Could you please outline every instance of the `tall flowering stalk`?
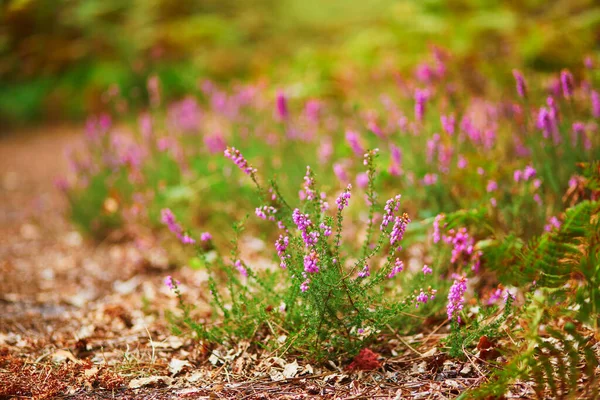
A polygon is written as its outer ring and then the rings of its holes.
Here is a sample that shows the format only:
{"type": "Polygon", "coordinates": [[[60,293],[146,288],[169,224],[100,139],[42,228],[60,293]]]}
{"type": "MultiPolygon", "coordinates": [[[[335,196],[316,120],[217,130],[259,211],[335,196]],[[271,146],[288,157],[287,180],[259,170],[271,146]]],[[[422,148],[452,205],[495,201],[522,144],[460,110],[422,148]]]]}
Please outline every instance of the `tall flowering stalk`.
{"type": "Polygon", "coordinates": [[[459,314],[463,308],[465,300],[464,297],[467,287],[467,280],[464,276],[453,280],[454,282],[450,289],[448,296],[447,311],[447,315],[449,320],[455,319],[457,323],[461,323],[461,318],[459,314]]]}

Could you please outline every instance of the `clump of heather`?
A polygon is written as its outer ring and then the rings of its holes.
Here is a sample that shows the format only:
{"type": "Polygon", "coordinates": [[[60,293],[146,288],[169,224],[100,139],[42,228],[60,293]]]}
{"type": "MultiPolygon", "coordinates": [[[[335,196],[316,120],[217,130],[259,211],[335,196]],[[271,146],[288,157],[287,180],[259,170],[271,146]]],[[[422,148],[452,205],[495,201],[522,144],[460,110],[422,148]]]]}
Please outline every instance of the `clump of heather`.
{"type": "MultiPolygon", "coordinates": [[[[343,242],[343,232],[348,211],[357,206],[351,184],[337,195],[335,208],[322,207],[328,196],[318,193],[317,179],[311,168],[307,168],[298,205],[292,208],[280,195],[276,187],[267,190],[259,185],[253,169],[250,176],[257,186],[259,197],[266,204],[255,209],[256,216],[281,231],[274,245],[278,268],[267,273],[259,271],[251,262],[245,262],[240,255],[236,238],[232,242],[232,249],[229,258],[218,256],[209,263],[205,248],[197,244],[198,256],[211,274],[210,289],[217,315],[226,321],[215,331],[205,328],[200,324],[193,325],[200,336],[207,339],[253,334],[271,317],[289,333],[290,344],[311,349],[312,354],[318,357],[324,356],[320,349],[330,348],[334,351],[354,351],[378,332],[389,329],[389,324],[398,319],[402,310],[432,302],[437,290],[423,285],[425,277],[432,274],[433,269],[425,265],[420,273],[414,276],[414,290],[406,290],[404,294],[391,282],[404,271],[402,242],[411,219],[402,211],[401,196],[397,195],[386,202],[384,219],[376,236],[373,228],[375,210],[379,208],[373,190],[376,177],[375,161],[378,151],[369,151],[364,154],[363,164],[368,178],[369,220],[366,228],[371,231],[362,246],[343,242]],[[265,304],[280,304],[280,313],[268,316],[261,308],[265,304]],[[359,247],[363,248],[363,255],[356,256],[359,247]],[[223,272],[227,279],[221,283],[223,272]],[[245,316],[239,315],[243,307],[245,316]]],[[[165,210],[165,222],[177,238],[181,239],[183,230],[169,211],[165,210]]],[[[246,173],[249,164],[238,150],[232,159],[231,152],[224,154],[246,173]]],[[[238,236],[243,228],[238,224],[234,229],[238,236]]]]}

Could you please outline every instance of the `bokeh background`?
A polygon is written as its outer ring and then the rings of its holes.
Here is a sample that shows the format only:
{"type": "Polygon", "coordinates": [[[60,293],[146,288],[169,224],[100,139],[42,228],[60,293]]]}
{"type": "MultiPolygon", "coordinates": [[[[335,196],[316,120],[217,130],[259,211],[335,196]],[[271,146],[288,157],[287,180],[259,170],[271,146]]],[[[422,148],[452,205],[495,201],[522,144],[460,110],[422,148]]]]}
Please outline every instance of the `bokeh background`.
{"type": "Polygon", "coordinates": [[[65,0],[5,0],[0,3],[0,122],[6,126],[37,124],[41,122],[80,120],[107,107],[107,97],[118,92],[128,111],[147,104],[146,83],[149,76],[156,75],[161,79],[164,97],[174,99],[197,90],[199,81],[207,78],[219,81],[266,79],[275,84],[301,83],[294,89],[310,96],[335,97],[342,91],[346,76],[368,76],[374,66],[388,65],[403,71],[414,65],[432,43],[447,49],[466,64],[476,61],[492,68],[502,66],[501,79],[511,79],[510,68],[516,67],[541,71],[567,67],[576,72],[585,55],[598,51],[600,40],[600,4],[593,0],[364,0],[65,0]]]}

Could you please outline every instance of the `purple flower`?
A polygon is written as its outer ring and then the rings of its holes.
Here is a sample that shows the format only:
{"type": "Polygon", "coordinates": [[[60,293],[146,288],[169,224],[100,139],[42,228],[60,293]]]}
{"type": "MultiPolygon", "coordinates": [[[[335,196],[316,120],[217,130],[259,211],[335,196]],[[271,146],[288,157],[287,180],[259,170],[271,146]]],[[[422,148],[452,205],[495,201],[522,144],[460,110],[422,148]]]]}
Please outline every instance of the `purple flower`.
{"type": "Polygon", "coordinates": [[[431,274],[432,274],[432,270],[429,266],[425,265],[424,265],[422,269],[422,271],[424,275],[431,274]]]}
{"type": "Polygon", "coordinates": [[[356,132],[348,130],[345,135],[347,141],[354,153],[358,156],[362,155],[365,151],[363,146],[361,145],[358,134],[356,132]]]}
{"type": "Polygon", "coordinates": [[[459,169],[463,169],[466,168],[467,164],[467,161],[464,156],[460,155],[459,155],[458,159],[457,166],[459,169]]]}
{"type": "Polygon", "coordinates": [[[208,241],[212,239],[212,235],[208,232],[203,232],[200,237],[200,240],[204,242],[208,241]]]}
{"type": "Polygon", "coordinates": [[[414,94],[415,104],[415,117],[417,121],[422,121],[424,117],[426,110],[426,103],[429,97],[429,91],[426,89],[416,89],[414,94]]]}
{"type": "Polygon", "coordinates": [[[400,149],[396,146],[392,144],[390,146],[391,158],[391,162],[388,171],[391,175],[400,175],[402,172],[401,164],[402,166],[402,153],[400,149]]]}
{"type": "Polygon", "coordinates": [[[380,227],[380,230],[383,232],[387,227],[389,223],[393,220],[395,212],[399,210],[401,195],[396,195],[395,197],[388,200],[384,208],[385,213],[384,213],[380,227]]]}
{"type": "Polygon", "coordinates": [[[545,225],[544,229],[546,232],[550,232],[554,229],[558,229],[557,230],[561,227],[561,224],[559,220],[554,216],[553,216],[549,218],[548,222],[549,223],[545,225]]]}
{"type": "Polygon", "coordinates": [[[515,170],[513,174],[513,175],[515,182],[518,182],[522,180],[523,176],[523,172],[520,170],[515,170]]]}
{"type": "Polygon", "coordinates": [[[242,171],[248,175],[252,175],[258,171],[249,165],[247,161],[243,156],[240,151],[234,147],[228,148],[224,152],[225,156],[233,161],[242,171]]]}
{"type": "Polygon", "coordinates": [[[365,264],[364,268],[358,273],[358,277],[361,278],[365,278],[369,276],[370,276],[370,272],[368,264],[365,264]]]}
{"type": "Polygon", "coordinates": [[[300,286],[300,288],[302,292],[306,292],[309,288],[310,279],[306,279],[305,282],[304,280],[300,286]]]}
{"type": "Polygon", "coordinates": [[[348,178],[345,170],[342,164],[336,162],[333,166],[333,171],[337,178],[340,182],[346,182],[348,178]]]}
{"type": "Polygon", "coordinates": [[[321,223],[319,226],[319,228],[323,231],[323,235],[327,237],[331,235],[332,233],[332,228],[324,223],[321,223]]]}
{"type": "Polygon", "coordinates": [[[406,213],[401,216],[397,216],[394,221],[394,225],[390,234],[390,245],[394,246],[393,245],[398,242],[402,240],[406,230],[408,223],[410,223],[410,219],[406,213]]]}
{"type": "Polygon", "coordinates": [[[527,94],[527,88],[525,80],[521,72],[514,68],[512,72],[516,82],[516,89],[518,94],[520,98],[525,98],[527,94]]]}
{"type": "Polygon", "coordinates": [[[563,94],[565,98],[569,98],[573,95],[574,85],[574,80],[573,76],[570,71],[569,71],[565,69],[561,71],[560,78],[562,90],[563,94]]]}
{"type": "Polygon", "coordinates": [[[173,279],[172,276],[168,275],[164,280],[164,284],[171,290],[176,290],[178,286],[178,285],[182,284],[178,281],[173,279]]]}
{"type": "Polygon", "coordinates": [[[404,267],[404,263],[398,258],[396,258],[394,265],[390,273],[387,277],[390,279],[394,277],[397,274],[403,271],[404,267]]]}
{"type": "Polygon", "coordinates": [[[285,120],[288,116],[287,99],[285,95],[282,91],[278,91],[276,101],[277,113],[280,120],[285,120]]]}
{"type": "Polygon", "coordinates": [[[438,179],[438,175],[433,173],[428,173],[424,176],[423,181],[424,185],[428,186],[432,185],[436,183],[438,179]]]}
{"type": "Polygon", "coordinates": [[[580,137],[583,137],[585,141],[585,124],[581,122],[574,122],[572,126],[572,147],[576,147],[580,137]]]}
{"type": "Polygon", "coordinates": [[[241,260],[236,260],[234,264],[234,265],[238,271],[241,275],[247,277],[248,275],[248,273],[246,269],[242,264],[241,260]]]}
{"type": "Polygon", "coordinates": [[[428,302],[429,298],[429,295],[427,294],[421,289],[420,293],[421,294],[417,295],[416,300],[415,307],[418,308],[419,304],[420,303],[424,304],[428,302]]]}
{"type": "Polygon", "coordinates": [[[451,136],[453,135],[455,131],[456,121],[454,115],[444,116],[443,114],[440,118],[443,130],[449,135],[451,136]]]}
{"type": "Polygon", "coordinates": [[[592,113],[593,117],[598,118],[600,118],[600,94],[596,91],[595,90],[591,92],[591,97],[592,113]]]}
{"type": "Polygon", "coordinates": [[[216,154],[225,150],[227,146],[225,140],[221,132],[216,132],[211,135],[204,136],[204,143],[208,151],[212,154],[216,154]]]}
{"type": "Polygon", "coordinates": [[[311,251],[309,254],[304,257],[304,271],[307,273],[315,273],[319,272],[319,268],[318,263],[319,259],[317,254],[315,251],[311,251]]]}
{"type": "Polygon", "coordinates": [[[356,182],[358,187],[362,189],[366,188],[368,186],[369,178],[367,173],[361,173],[356,176],[356,182]]]}
{"type": "Polygon", "coordinates": [[[440,225],[440,221],[444,218],[444,214],[438,214],[435,218],[433,224],[433,241],[434,243],[438,243],[441,239],[440,225]]]}
{"type": "Polygon", "coordinates": [[[292,218],[294,223],[296,224],[297,228],[301,231],[305,231],[312,223],[310,219],[308,214],[304,214],[300,212],[301,211],[297,208],[293,211],[292,218]]]}
{"type": "Polygon", "coordinates": [[[549,110],[543,106],[539,111],[537,123],[538,128],[542,130],[544,138],[548,139],[551,135],[556,143],[560,142],[560,138],[557,125],[556,114],[553,110],[549,110]]]}
{"type": "Polygon", "coordinates": [[[453,284],[449,291],[448,298],[447,311],[448,319],[452,320],[455,315],[458,323],[462,322],[458,313],[463,309],[464,303],[464,294],[467,288],[467,281],[466,277],[462,277],[459,279],[455,279],[453,284]]]}
{"type": "Polygon", "coordinates": [[[304,177],[304,192],[308,200],[314,200],[316,197],[316,193],[314,189],[314,178],[309,165],[306,168],[306,173],[304,177]]]}
{"type": "Polygon", "coordinates": [[[349,205],[349,200],[351,196],[351,192],[350,191],[352,187],[349,183],[345,191],[340,194],[336,200],[336,203],[339,211],[341,211],[346,207],[349,205]]]}
{"type": "Polygon", "coordinates": [[[594,69],[594,61],[592,57],[593,56],[587,56],[584,60],[584,65],[587,69],[591,70],[594,69]]]}
{"type": "Polygon", "coordinates": [[[523,171],[523,179],[527,181],[531,179],[529,178],[535,177],[536,173],[536,171],[532,166],[528,165],[527,165],[523,171]]]}
{"type": "Polygon", "coordinates": [[[467,232],[465,228],[460,228],[454,235],[449,238],[451,244],[453,245],[451,261],[453,263],[457,262],[462,256],[470,256],[473,252],[473,245],[474,241],[467,232]]]}
{"type": "Polygon", "coordinates": [[[262,206],[255,209],[255,214],[260,218],[264,220],[267,220],[274,221],[275,219],[274,215],[277,211],[274,207],[270,206],[262,206]]]}
{"type": "Polygon", "coordinates": [[[166,225],[171,232],[175,234],[178,239],[184,244],[193,244],[197,242],[194,239],[183,233],[182,227],[178,224],[174,215],[170,209],[166,208],[161,211],[161,218],[162,222],[166,225]]]}
{"type": "Polygon", "coordinates": [[[275,245],[278,255],[279,256],[281,261],[280,266],[280,267],[285,269],[287,266],[286,261],[285,259],[291,257],[289,255],[286,257],[285,252],[289,244],[289,237],[280,235],[278,239],[276,240],[275,245]]]}
{"type": "Polygon", "coordinates": [[[497,190],[498,186],[497,182],[492,180],[489,180],[486,188],[487,192],[492,192],[496,190],[497,190]]]}

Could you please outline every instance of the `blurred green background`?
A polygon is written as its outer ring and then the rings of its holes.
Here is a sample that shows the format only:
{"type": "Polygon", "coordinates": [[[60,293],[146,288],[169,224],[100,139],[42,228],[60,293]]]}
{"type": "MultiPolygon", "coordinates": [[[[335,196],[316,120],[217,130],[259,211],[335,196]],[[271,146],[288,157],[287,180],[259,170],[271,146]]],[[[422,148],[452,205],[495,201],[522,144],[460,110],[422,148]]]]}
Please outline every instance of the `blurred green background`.
{"type": "Polygon", "coordinates": [[[0,4],[0,124],[28,124],[43,121],[77,120],[106,108],[106,91],[116,84],[130,109],[146,105],[146,79],[155,73],[160,77],[164,97],[174,98],[197,90],[199,80],[208,78],[223,82],[264,78],[277,85],[301,81],[307,95],[334,95],[349,73],[354,77],[368,74],[376,66],[387,65],[402,71],[412,66],[435,44],[451,50],[460,59],[488,62],[508,72],[514,67],[548,70],[566,67],[577,69],[585,55],[598,52],[600,44],[600,4],[593,0],[364,0],[360,1],[326,0],[3,0],[0,4]]]}

